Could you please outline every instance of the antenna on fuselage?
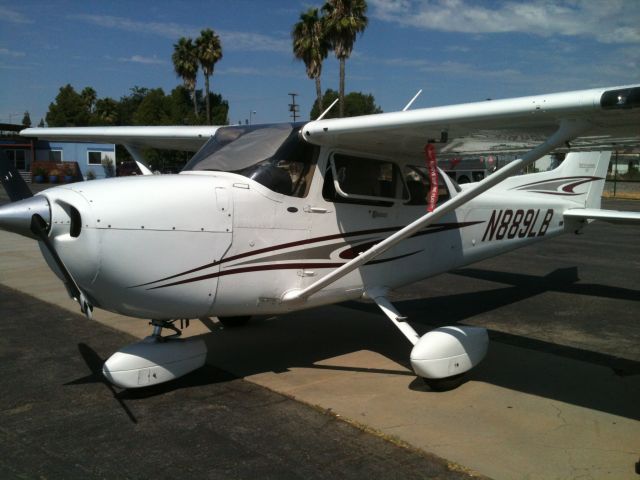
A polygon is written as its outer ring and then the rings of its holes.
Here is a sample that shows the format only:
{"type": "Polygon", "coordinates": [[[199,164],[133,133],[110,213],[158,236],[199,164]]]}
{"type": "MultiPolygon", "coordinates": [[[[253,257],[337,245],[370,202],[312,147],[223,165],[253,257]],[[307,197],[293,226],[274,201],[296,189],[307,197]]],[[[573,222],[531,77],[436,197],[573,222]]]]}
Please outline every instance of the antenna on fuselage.
{"type": "Polygon", "coordinates": [[[315,120],[321,120],[335,105],[339,100],[339,98],[336,98],[332,104],[315,120]]]}
{"type": "Polygon", "coordinates": [[[421,88],[407,104],[402,110],[403,111],[405,111],[409,109],[410,107],[422,92],[422,90],[421,88]]]}

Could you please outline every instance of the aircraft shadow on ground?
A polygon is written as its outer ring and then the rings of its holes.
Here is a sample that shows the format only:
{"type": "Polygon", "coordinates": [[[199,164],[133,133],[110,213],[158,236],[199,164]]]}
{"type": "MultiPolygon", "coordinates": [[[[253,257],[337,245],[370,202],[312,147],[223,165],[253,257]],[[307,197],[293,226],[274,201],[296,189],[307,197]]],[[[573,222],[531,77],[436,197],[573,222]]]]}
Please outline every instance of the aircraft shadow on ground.
{"type": "Polygon", "coordinates": [[[83,360],[91,374],[65,383],[66,386],[80,385],[92,383],[103,384],[132,423],[137,424],[139,420],[125,401],[135,401],[160,395],[185,388],[189,388],[234,380],[238,377],[209,365],[203,367],[174,381],[142,389],[120,389],[111,384],[102,373],[104,361],[94,349],[85,343],[78,343],[78,349],[83,360]]]}
{"type": "MultiPolygon", "coordinates": [[[[402,335],[384,318],[375,305],[357,302],[349,302],[337,307],[327,307],[275,317],[254,319],[248,326],[238,329],[227,329],[205,336],[209,350],[208,363],[242,376],[249,376],[265,372],[285,372],[292,368],[304,368],[355,371],[412,376],[409,360],[410,346],[402,335]],[[323,364],[318,362],[361,350],[369,350],[380,354],[405,367],[397,370],[323,364]],[[377,315],[378,319],[368,315],[358,315],[358,311],[377,315]]],[[[491,343],[486,360],[469,374],[469,379],[630,418],[640,418],[635,401],[639,401],[637,386],[640,362],[601,353],[502,332],[490,330],[491,343]]],[[[440,296],[427,299],[403,301],[396,304],[402,313],[408,315],[420,335],[439,326],[462,323],[474,316],[501,308],[549,291],[576,293],[615,299],[638,300],[638,291],[592,284],[577,284],[576,269],[558,269],[545,277],[511,274],[473,269],[459,270],[457,274],[506,283],[513,285],[484,291],[440,296]]],[[[422,382],[411,381],[409,388],[428,391],[422,382]]]]}
{"type": "MultiPolygon", "coordinates": [[[[222,382],[267,372],[286,372],[293,368],[305,368],[414,377],[409,362],[410,345],[373,304],[350,302],[338,306],[324,307],[280,316],[255,318],[246,327],[221,329],[215,322],[204,320],[213,333],[203,335],[209,350],[207,366],[175,381],[145,389],[120,391],[109,384],[101,373],[103,360],[85,344],[79,344],[80,353],[92,372],[89,376],[69,383],[101,382],[105,384],[132,421],[137,422],[124,401],[143,399],[181,389],[222,382]],[[398,364],[399,368],[370,368],[366,366],[341,365],[333,360],[329,366],[324,361],[362,350],[374,351],[398,364]]],[[[626,382],[638,382],[640,363],[606,354],[557,344],[513,334],[490,330],[491,343],[488,356],[478,367],[469,373],[468,379],[630,418],[640,418],[637,406],[639,389],[636,384],[629,386],[626,382]]],[[[501,308],[549,291],[569,292],[615,299],[638,300],[638,291],[597,285],[576,284],[577,276],[575,269],[561,269],[542,277],[464,268],[456,274],[505,283],[512,285],[488,290],[397,302],[398,308],[411,319],[412,325],[421,334],[439,326],[461,324],[472,317],[501,308]]],[[[408,380],[407,388],[428,392],[428,388],[418,379],[408,380]]]]}

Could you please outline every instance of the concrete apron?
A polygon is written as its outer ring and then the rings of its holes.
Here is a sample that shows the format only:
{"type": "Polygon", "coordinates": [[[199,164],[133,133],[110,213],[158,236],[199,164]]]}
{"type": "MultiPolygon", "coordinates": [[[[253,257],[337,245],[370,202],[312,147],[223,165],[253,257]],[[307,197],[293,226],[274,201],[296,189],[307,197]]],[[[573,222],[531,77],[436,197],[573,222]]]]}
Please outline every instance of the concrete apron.
{"type": "MultiPolygon", "coordinates": [[[[382,316],[341,306],[332,306],[271,318],[257,319],[244,328],[221,330],[216,322],[193,322],[185,336],[204,335],[209,348],[208,362],[255,383],[334,413],[347,420],[440,456],[482,474],[501,479],[542,478],[563,478],[634,479],[633,467],[640,453],[640,426],[638,421],[640,390],[639,375],[617,376],[609,368],[492,341],[486,360],[471,374],[469,381],[453,392],[431,393],[413,374],[408,366],[409,344],[382,316]]],[[[6,232],[0,232],[0,283],[77,313],[78,305],[69,299],[62,284],[44,263],[36,243],[6,232]]],[[[141,338],[151,332],[147,320],[134,319],[99,310],[93,315],[97,321],[141,338]]]]}

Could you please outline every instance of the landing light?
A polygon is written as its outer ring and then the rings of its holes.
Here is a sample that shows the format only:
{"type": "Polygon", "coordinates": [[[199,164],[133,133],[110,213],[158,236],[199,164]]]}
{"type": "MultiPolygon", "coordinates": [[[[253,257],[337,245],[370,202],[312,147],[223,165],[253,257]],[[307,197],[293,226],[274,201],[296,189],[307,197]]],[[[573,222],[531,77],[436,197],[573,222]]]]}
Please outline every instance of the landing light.
{"type": "Polygon", "coordinates": [[[627,109],[640,107],[640,87],[635,87],[633,88],[621,89],[608,91],[603,94],[600,101],[602,109],[627,109]]]}

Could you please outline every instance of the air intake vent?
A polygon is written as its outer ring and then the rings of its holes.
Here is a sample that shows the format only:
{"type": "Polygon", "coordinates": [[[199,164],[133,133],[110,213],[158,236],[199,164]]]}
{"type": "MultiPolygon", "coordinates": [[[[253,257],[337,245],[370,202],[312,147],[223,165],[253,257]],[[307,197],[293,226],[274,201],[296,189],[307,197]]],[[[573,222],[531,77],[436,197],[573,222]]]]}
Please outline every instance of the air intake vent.
{"type": "Polygon", "coordinates": [[[82,227],[82,221],[81,216],[78,210],[74,206],[69,206],[68,211],[71,220],[70,227],[70,236],[76,238],[80,235],[82,227]]]}

